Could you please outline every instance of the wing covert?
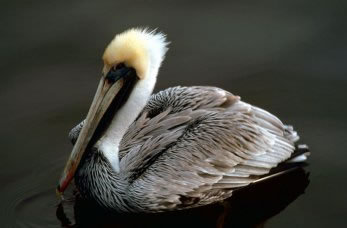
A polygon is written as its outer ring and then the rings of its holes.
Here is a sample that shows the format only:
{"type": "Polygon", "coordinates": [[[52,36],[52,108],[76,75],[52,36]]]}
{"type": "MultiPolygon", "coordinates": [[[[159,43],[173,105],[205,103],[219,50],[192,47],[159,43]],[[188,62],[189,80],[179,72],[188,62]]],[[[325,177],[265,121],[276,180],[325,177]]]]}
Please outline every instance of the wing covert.
{"type": "MultiPolygon", "coordinates": [[[[193,207],[207,204],[217,199],[221,200],[229,197],[234,189],[247,185],[258,179],[259,176],[266,174],[279,163],[289,158],[294,149],[294,142],[286,138],[284,126],[280,120],[266,111],[243,102],[237,97],[227,92],[210,87],[206,87],[209,95],[214,94],[219,102],[207,102],[203,104],[194,101],[198,100],[180,101],[179,108],[172,97],[159,97],[161,102],[169,102],[170,106],[158,113],[159,108],[154,106],[155,102],[160,107],[158,100],[150,101],[144,112],[133,125],[134,129],[128,131],[135,132],[136,126],[143,126],[142,132],[147,133],[136,136],[137,133],[127,138],[132,146],[138,142],[137,150],[125,153],[123,167],[132,175],[132,185],[129,189],[129,194],[142,202],[151,202],[157,204],[149,206],[166,209],[168,208],[193,207]],[[141,189],[146,193],[132,192],[131,189],[141,189]],[[136,160],[136,163],[131,163],[130,160],[136,160]],[[151,197],[150,201],[145,197],[151,197]],[[151,108],[155,110],[151,112],[151,108]]],[[[205,87],[198,87],[198,90],[204,90],[205,87]]],[[[166,96],[171,96],[168,91],[166,96]]]]}

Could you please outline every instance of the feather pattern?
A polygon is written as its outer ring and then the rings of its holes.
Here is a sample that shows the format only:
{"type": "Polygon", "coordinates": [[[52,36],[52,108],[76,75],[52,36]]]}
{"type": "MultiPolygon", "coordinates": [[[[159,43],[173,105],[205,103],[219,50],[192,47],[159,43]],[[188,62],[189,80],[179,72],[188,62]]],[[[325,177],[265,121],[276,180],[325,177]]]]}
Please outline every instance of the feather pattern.
{"type": "MultiPolygon", "coordinates": [[[[82,162],[75,177],[78,188],[85,197],[94,199],[102,205],[120,211],[151,212],[173,210],[196,207],[223,200],[231,196],[233,190],[250,184],[269,172],[280,163],[290,158],[295,148],[294,144],[298,140],[298,136],[292,127],[284,125],[278,118],[264,110],[241,101],[239,97],[219,88],[197,86],[195,87],[173,87],[152,95],[142,112],[129,127],[120,144],[119,156],[120,160],[120,173],[115,173],[100,152],[93,150],[89,151],[82,162]]],[[[70,141],[75,142],[82,127],[83,121],[69,133],[70,141]]]]}

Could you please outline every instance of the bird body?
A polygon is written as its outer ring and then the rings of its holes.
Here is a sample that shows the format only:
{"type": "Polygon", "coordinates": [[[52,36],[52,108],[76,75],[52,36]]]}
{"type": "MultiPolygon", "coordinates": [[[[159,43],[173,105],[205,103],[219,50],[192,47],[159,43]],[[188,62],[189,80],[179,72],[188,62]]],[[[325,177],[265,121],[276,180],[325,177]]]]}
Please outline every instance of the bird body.
{"type": "MultiPolygon", "coordinates": [[[[134,71],[126,70],[120,63],[126,62],[129,56],[130,66],[135,69],[138,81],[132,84],[126,76],[122,85],[130,94],[121,89],[109,103],[105,98],[99,101],[97,95],[88,114],[87,119],[75,127],[69,134],[71,141],[76,144],[71,156],[73,161],[75,153],[83,152],[77,163],[66,167],[76,167],[74,174],[76,185],[83,197],[93,200],[103,207],[121,212],[155,212],[177,210],[201,206],[221,201],[231,196],[234,190],[258,180],[279,164],[292,158],[298,136],[292,127],[283,124],[278,118],[266,111],[242,101],[240,97],[220,88],[203,86],[185,87],[173,87],[151,95],[160,65],[166,51],[166,43],[163,35],[145,30],[130,30],[131,35],[127,38],[129,31],[114,39],[104,53],[104,71],[106,80],[117,78],[116,72],[125,72],[129,74],[134,71]],[[105,111],[93,111],[93,107],[108,102],[105,111]],[[113,69],[111,65],[115,58],[118,69],[113,69]],[[95,116],[102,112],[96,121],[99,125],[94,125],[95,116]],[[91,134],[86,126],[92,126],[91,134]],[[117,51],[122,55],[116,55],[117,51]]],[[[70,178],[70,173],[65,171],[58,190],[66,187],[66,179],[70,178]]],[[[106,83],[102,80],[101,87],[106,83]]],[[[302,158],[307,158],[305,153],[302,158]]]]}

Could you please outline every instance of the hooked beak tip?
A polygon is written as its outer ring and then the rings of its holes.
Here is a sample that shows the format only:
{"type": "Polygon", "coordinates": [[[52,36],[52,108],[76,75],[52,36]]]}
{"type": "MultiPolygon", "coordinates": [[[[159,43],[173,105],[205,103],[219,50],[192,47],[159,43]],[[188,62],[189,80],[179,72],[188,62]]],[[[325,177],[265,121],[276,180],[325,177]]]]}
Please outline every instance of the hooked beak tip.
{"type": "Polygon", "coordinates": [[[56,189],[56,195],[60,198],[62,198],[63,192],[63,190],[62,192],[59,184],[56,189]]]}

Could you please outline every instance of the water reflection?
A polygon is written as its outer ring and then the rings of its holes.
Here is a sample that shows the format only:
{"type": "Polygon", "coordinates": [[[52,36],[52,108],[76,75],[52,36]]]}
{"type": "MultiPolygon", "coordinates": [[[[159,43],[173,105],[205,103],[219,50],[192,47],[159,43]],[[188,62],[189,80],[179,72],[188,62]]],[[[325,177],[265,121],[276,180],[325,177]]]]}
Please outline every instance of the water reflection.
{"type": "Polygon", "coordinates": [[[57,218],[60,220],[62,227],[163,227],[171,226],[176,227],[263,227],[267,220],[280,212],[284,209],[304,192],[309,183],[309,174],[301,167],[296,167],[287,172],[277,176],[236,191],[233,196],[223,204],[216,204],[189,210],[175,212],[152,214],[119,214],[109,213],[77,197],[73,200],[59,205],[56,212],[57,218]]]}

